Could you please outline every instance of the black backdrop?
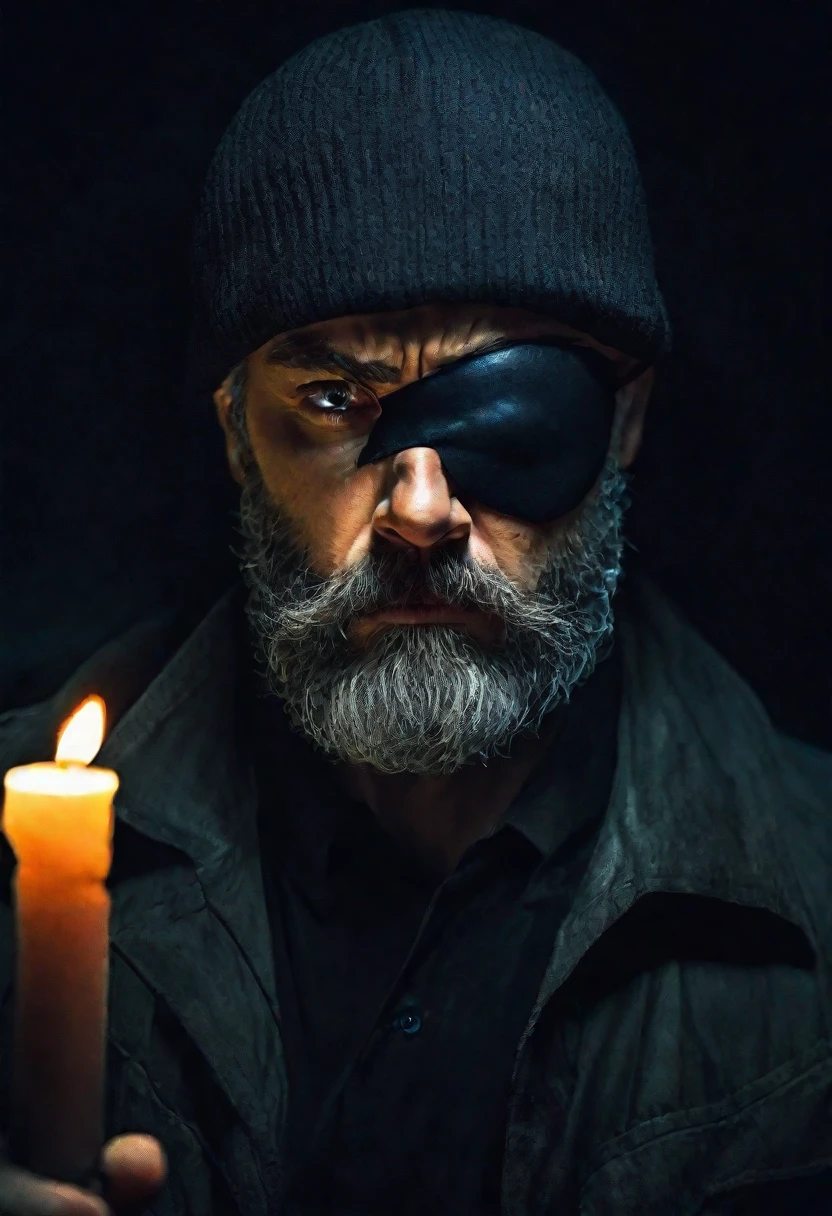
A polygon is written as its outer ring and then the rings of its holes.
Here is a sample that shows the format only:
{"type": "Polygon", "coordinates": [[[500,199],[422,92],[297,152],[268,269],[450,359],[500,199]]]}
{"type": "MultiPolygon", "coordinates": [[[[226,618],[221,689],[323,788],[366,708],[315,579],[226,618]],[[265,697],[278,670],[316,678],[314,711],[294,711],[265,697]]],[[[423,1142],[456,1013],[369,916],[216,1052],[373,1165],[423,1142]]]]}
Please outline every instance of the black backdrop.
{"type": "MultiPolygon", "coordinates": [[[[13,274],[4,323],[2,579],[2,705],[26,704],[55,688],[87,654],[125,626],[180,594],[206,604],[231,575],[229,511],[232,501],[210,402],[188,399],[181,387],[188,318],[186,237],[204,169],[222,130],[248,89],[301,44],[331,28],[408,5],[361,2],[290,5],[274,0],[146,0],[141,4],[29,2],[6,16],[4,76],[12,187],[4,227],[13,274]]],[[[706,635],[753,684],[774,718],[790,732],[832,747],[832,550],[828,362],[822,349],[823,261],[828,224],[830,112],[825,51],[829,7],[814,0],[621,4],[621,0],[514,0],[458,6],[510,17],[554,37],[589,62],[626,115],[644,168],[662,283],[676,328],[676,351],[662,372],[639,470],[630,533],[648,565],[706,635]]]]}

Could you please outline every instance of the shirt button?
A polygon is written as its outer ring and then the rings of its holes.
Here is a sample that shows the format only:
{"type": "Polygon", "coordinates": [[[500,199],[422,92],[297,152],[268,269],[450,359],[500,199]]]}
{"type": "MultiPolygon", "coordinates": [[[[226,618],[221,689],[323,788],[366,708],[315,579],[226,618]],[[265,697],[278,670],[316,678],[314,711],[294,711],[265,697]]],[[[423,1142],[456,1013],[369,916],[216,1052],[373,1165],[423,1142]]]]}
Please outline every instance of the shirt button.
{"type": "Polygon", "coordinates": [[[414,1035],[421,1029],[422,1021],[420,1014],[415,1009],[408,1009],[402,1011],[394,1018],[392,1028],[396,1031],[400,1031],[408,1035],[414,1035]]]}

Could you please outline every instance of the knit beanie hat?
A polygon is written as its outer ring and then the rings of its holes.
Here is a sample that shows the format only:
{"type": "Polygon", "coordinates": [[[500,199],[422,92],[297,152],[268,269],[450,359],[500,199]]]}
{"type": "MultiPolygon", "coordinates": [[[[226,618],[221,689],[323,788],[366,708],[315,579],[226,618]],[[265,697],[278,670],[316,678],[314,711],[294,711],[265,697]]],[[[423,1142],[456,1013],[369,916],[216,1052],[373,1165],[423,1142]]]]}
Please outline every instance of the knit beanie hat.
{"type": "Polygon", "coordinates": [[[549,39],[505,21],[460,11],[422,10],[402,11],[331,33],[296,53],[247,97],[222,140],[210,166],[197,220],[194,245],[195,320],[191,356],[196,383],[212,391],[241,359],[279,332],[342,315],[402,309],[434,301],[482,301],[537,310],[640,359],[652,360],[669,346],[669,321],[654,276],[653,255],[639,170],[624,121],[588,68],[549,39]]]}

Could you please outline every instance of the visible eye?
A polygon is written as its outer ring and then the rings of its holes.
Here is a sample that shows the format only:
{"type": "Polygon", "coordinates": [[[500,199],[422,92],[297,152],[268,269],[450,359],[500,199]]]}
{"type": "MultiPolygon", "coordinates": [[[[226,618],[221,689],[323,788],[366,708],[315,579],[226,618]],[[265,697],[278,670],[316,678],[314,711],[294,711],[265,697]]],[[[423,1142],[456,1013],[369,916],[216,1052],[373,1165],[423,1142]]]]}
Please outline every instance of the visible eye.
{"type": "Polygon", "coordinates": [[[300,386],[301,398],[301,405],[310,412],[327,416],[334,422],[344,420],[344,416],[350,413],[378,406],[377,398],[368,390],[351,382],[331,380],[319,382],[300,386]]]}

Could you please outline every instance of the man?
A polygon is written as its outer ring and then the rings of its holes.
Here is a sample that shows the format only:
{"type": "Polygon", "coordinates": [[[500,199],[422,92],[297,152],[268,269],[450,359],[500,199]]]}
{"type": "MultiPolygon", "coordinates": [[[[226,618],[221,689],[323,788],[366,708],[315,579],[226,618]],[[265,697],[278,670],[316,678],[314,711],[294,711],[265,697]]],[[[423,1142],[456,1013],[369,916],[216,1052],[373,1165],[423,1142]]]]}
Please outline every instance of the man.
{"type": "MultiPolygon", "coordinates": [[[[224,138],[210,170],[197,230],[195,365],[214,398],[241,500],[243,594],[234,588],[186,640],[171,621],[139,628],[92,659],[59,695],[4,722],[6,766],[49,756],[58,725],[89,691],[105,696],[111,728],[100,759],[121,775],[114,854],[107,1133],[103,1165],[111,1208],[169,1214],[465,1213],[815,1213],[832,1211],[832,1107],[828,759],[775,733],[752,693],[647,582],[621,578],[628,471],[638,451],[656,360],[669,345],[634,155],[621,119],[583,64],[529,30],[469,14],[414,10],[341,31],[310,45],[252,93],[224,138]]],[[[2,1211],[104,1211],[101,1198],[6,1167],[2,1211]]],[[[6,1037],[12,995],[6,963],[6,1037]]]]}

